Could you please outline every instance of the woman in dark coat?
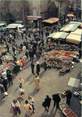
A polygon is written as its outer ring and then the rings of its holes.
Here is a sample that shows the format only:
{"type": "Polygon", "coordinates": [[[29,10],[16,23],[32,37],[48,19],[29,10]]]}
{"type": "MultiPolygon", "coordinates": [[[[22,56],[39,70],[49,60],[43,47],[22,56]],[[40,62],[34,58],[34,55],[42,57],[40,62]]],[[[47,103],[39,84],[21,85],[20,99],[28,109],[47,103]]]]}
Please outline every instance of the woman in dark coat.
{"type": "Polygon", "coordinates": [[[42,102],[42,106],[46,109],[44,110],[47,111],[48,113],[51,102],[51,98],[47,95],[43,103],[42,102]]]}

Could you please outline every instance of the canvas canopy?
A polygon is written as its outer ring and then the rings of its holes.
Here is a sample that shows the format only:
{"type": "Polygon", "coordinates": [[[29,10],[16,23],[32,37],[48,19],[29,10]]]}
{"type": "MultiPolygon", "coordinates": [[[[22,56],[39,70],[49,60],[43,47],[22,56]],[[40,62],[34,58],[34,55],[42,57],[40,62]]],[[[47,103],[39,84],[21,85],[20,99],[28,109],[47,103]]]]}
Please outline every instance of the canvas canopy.
{"type": "Polygon", "coordinates": [[[5,28],[12,29],[17,28],[17,27],[21,28],[25,26],[21,24],[10,24],[5,28]]]}
{"type": "Polygon", "coordinates": [[[71,33],[67,36],[66,41],[74,44],[79,44],[81,41],[81,35],[71,33]]]}
{"type": "Polygon", "coordinates": [[[41,16],[27,16],[27,19],[30,20],[36,20],[41,19],[41,16]]]}
{"type": "Polygon", "coordinates": [[[61,31],[70,32],[74,31],[81,25],[78,23],[70,23],[66,25],[62,28],[61,27],[61,31]]]}
{"type": "Polygon", "coordinates": [[[75,21],[70,21],[69,25],[70,24],[77,24],[81,25],[81,22],[75,21]]]}
{"type": "Polygon", "coordinates": [[[59,20],[59,18],[53,17],[55,18],[51,18],[44,20],[43,19],[43,23],[53,24],[58,22],[59,20]]]}
{"type": "Polygon", "coordinates": [[[71,33],[74,34],[81,35],[82,33],[82,29],[78,29],[80,28],[77,29],[73,32],[71,33]]]}
{"type": "Polygon", "coordinates": [[[6,25],[6,23],[0,23],[0,27],[6,25]]]}
{"type": "Polygon", "coordinates": [[[55,32],[51,34],[47,37],[49,38],[58,39],[62,38],[60,39],[65,39],[67,37],[68,33],[64,32],[55,32]]]}
{"type": "Polygon", "coordinates": [[[66,17],[74,17],[75,15],[71,13],[66,15],[68,16],[66,17]]]}

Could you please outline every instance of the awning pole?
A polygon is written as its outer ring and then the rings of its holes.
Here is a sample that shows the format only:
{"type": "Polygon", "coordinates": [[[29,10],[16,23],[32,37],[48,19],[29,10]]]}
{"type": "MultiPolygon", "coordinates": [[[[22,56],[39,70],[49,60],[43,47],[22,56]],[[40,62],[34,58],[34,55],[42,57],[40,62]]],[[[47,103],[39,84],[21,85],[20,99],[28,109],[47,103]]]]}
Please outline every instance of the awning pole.
{"type": "Polygon", "coordinates": [[[82,19],[82,0],[81,1],[81,21],[82,19]]]}

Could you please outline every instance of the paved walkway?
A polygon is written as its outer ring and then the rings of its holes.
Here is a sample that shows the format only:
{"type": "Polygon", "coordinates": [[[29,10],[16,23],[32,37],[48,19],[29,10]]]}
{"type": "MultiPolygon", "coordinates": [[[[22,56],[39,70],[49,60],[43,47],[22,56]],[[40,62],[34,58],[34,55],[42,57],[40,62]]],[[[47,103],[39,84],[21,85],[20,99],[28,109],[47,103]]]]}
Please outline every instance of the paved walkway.
{"type": "MultiPolygon", "coordinates": [[[[8,93],[9,93],[8,97],[5,98],[1,104],[0,102],[0,117],[12,117],[12,116],[9,111],[10,105],[12,101],[17,95],[18,79],[19,77],[23,77],[25,81],[24,86],[25,91],[26,95],[27,98],[28,95],[32,95],[34,97],[35,101],[36,111],[34,115],[31,117],[63,117],[63,116],[59,110],[56,111],[52,109],[53,102],[53,100],[50,108],[50,112],[47,114],[48,113],[44,113],[44,110],[42,106],[42,103],[44,99],[47,94],[51,96],[52,94],[56,93],[60,93],[69,88],[68,85],[69,76],[70,77],[77,77],[77,75],[79,72],[80,67],[79,66],[81,65],[77,64],[73,70],[69,73],[63,76],[59,76],[59,72],[55,69],[50,69],[45,72],[44,73],[42,69],[42,72],[40,76],[40,91],[38,92],[35,91],[35,85],[33,81],[33,76],[31,74],[30,67],[19,73],[17,77],[16,77],[14,81],[14,85],[10,87],[8,93]]],[[[24,117],[24,113],[22,108],[22,113],[20,117],[24,117]]],[[[78,108],[77,105],[76,107],[78,108]]],[[[80,117],[79,115],[78,117],[80,117]]]]}

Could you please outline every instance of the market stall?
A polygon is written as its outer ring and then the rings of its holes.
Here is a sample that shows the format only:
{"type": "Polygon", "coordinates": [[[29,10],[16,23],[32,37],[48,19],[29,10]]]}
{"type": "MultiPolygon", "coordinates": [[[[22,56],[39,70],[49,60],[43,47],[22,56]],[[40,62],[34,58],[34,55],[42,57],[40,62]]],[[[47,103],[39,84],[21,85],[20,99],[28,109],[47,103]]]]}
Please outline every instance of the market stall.
{"type": "Polygon", "coordinates": [[[60,108],[65,117],[78,117],[76,113],[74,112],[73,111],[69,106],[63,103],[64,104],[60,104],[60,108]]]}
{"type": "Polygon", "coordinates": [[[75,17],[74,13],[69,13],[68,12],[67,17],[69,21],[74,20],[76,19],[76,15],[75,17]]]}
{"type": "Polygon", "coordinates": [[[46,19],[42,21],[42,26],[50,29],[50,30],[57,29],[58,24],[59,22],[59,18],[55,17],[47,19],[46,19]]]}
{"type": "Polygon", "coordinates": [[[51,34],[47,37],[50,38],[51,38],[55,40],[64,39],[66,38],[69,33],[63,32],[55,32],[51,34]]]}
{"type": "Polygon", "coordinates": [[[66,41],[66,42],[73,43],[74,44],[78,44],[76,45],[80,44],[81,40],[81,35],[72,33],[71,33],[67,36],[66,41]]]}
{"type": "Polygon", "coordinates": [[[27,20],[30,24],[31,22],[32,28],[39,28],[40,26],[40,20],[43,18],[40,16],[27,16],[27,20]]]}
{"type": "Polygon", "coordinates": [[[51,18],[43,20],[43,23],[52,24],[58,23],[59,19],[60,18],[53,17],[55,18],[51,18]]]}
{"type": "Polygon", "coordinates": [[[75,17],[75,15],[71,13],[67,14],[67,17],[73,17],[71,18],[75,17]]]}
{"type": "Polygon", "coordinates": [[[27,16],[27,20],[33,20],[31,21],[36,20],[43,18],[40,16],[27,16]]]}
{"type": "Polygon", "coordinates": [[[76,88],[79,88],[80,86],[80,79],[75,78],[71,77],[69,79],[68,86],[76,88]]]}
{"type": "Polygon", "coordinates": [[[79,23],[70,23],[66,25],[62,28],[61,27],[61,31],[70,32],[72,32],[76,30],[80,25],[79,23]]]}
{"type": "Polygon", "coordinates": [[[72,69],[73,63],[72,65],[73,57],[77,57],[78,56],[78,52],[76,51],[72,51],[58,50],[54,50],[44,53],[43,58],[46,59],[47,65],[47,66],[52,67],[59,69],[60,69],[59,74],[62,74],[67,73],[72,69]]]}
{"type": "Polygon", "coordinates": [[[74,32],[70,32],[73,34],[81,35],[82,33],[82,29],[77,28],[74,32]]]}

